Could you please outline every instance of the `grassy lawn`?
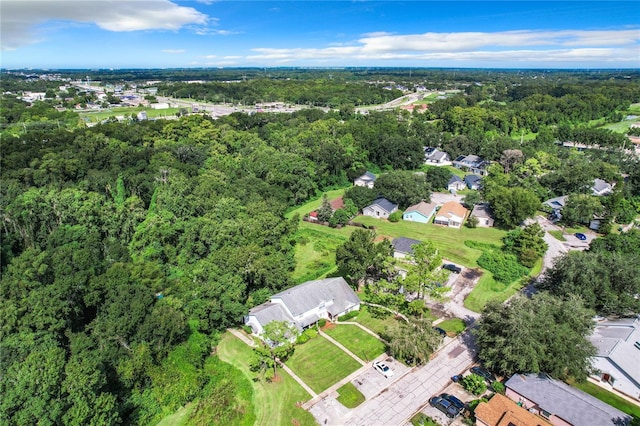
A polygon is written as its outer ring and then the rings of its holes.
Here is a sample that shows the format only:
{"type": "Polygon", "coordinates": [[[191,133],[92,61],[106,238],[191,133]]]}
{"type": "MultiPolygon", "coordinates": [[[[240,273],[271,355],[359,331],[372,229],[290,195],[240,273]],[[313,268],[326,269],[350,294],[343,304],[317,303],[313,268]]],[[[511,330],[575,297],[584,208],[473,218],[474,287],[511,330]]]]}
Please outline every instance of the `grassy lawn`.
{"type": "Polygon", "coordinates": [[[464,321],[458,318],[451,318],[453,319],[448,319],[441,322],[437,324],[437,327],[441,328],[446,331],[448,335],[457,335],[463,331],[466,327],[464,321]]]}
{"type": "Polygon", "coordinates": [[[361,404],[365,399],[364,395],[350,382],[337,389],[339,395],[337,399],[339,402],[347,408],[354,408],[361,404]]]}
{"type": "MultiPolygon", "coordinates": [[[[294,208],[286,213],[285,217],[289,219],[294,216],[294,214],[298,213],[301,219],[307,214],[319,208],[322,204],[323,196],[321,196],[314,200],[308,202],[300,206],[294,208]]],[[[350,186],[343,188],[325,192],[329,200],[332,200],[343,195],[346,189],[352,185],[348,185],[350,186]]]]}
{"type": "Polygon", "coordinates": [[[487,302],[494,300],[502,302],[510,297],[519,291],[528,278],[524,278],[509,284],[502,283],[495,280],[490,272],[484,271],[483,275],[470,294],[464,299],[464,306],[475,312],[480,312],[487,302]]]}
{"type": "Polygon", "coordinates": [[[113,116],[119,116],[124,115],[130,117],[132,113],[136,114],[142,111],[146,111],[148,118],[155,118],[169,116],[173,116],[180,111],[180,108],[172,108],[157,110],[146,107],[142,108],[138,107],[116,107],[98,112],[83,112],[78,114],[83,118],[87,118],[89,122],[98,122],[113,116]]]}
{"type": "Polygon", "coordinates": [[[372,331],[378,334],[382,334],[388,326],[396,324],[397,320],[390,314],[383,318],[378,318],[373,316],[369,311],[367,306],[361,306],[358,315],[354,318],[350,320],[361,324],[372,331]]]}
{"type": "Polygon", "coordinates": [[[182,407],[174,413],[168,416],[164,417],[161,421],[157,423],[157,426],[178,426],[187,424],[187,420],[193,408],[193,404],[187,404],[186,406],[182,407]]]}
{"type": "Polygon", "coordinates": [[[385,352],[385,345],[381,341],[367,333],[355,325],[345,324],[340,324],[322,331],[340,343],[364,361],[370,361],[374,359],[385,352]]]}
{"type": "Polygon", "coordinates": [[[289,426],[293,424],[316,426],[315,420],[311,414],[303,409],[296,406],[296,402],[307,401],[311,397],[297,382],[281,369],[278,372],[278,380],[271,383],[259,381],[253,381],[254,374],[249,370],[249,361],[252,355],[252,349],[237,338],[226,332],[217,347],[217,352],[220,359],[237,367],[248,377],[253,386],[253,399],[256,418],[255,425],[262,425],[267,426],[274,425],[289,426]]]}
{"type": "Polygon", "coordinates": [[[563,231],[558,230],[554,230],[552,231],[548,231],[553,237],[560,241],[566,241],[563,231]]]}
{"type": "Polygon", "coordinates": [[[622,411],[630,415],[640,418],[640,407],[614,394],[590,382],[576,383],[569,383],[571,385],[622,411]]]}
{"type": "Polygon", "coordinates": [[[438,424],[432,419],[420,411],[419,413],[418,413],[412,417],[410,421],[413,426],[437,426],[438,424]]]}
{"type": "Polygon", "coordinates": [[[297,242],[295,253],[296,268],[292,274],[292,278],[295,283],[300,283],[310,280],[322,278],[328,274],[336,270],[335,253],[337,247],[345,242],[348,238],[347,236],[328,232],[324,232],[326,227],[311,224],[304,222],[302,224],[308,225],[299,229],[294,236],[297,242]]]}
{"type": "Polygon", "coordinates": [[[360,364],[340,349],[321,336],[317,336],[304,344],[296,346],[294,354],[286,363],[293,371],[297,375],[312,389],[317,393],[321,392],[358,369],[360,364]]]}
{"type": "Polygon", "coordinates": [[[462,243],[466,240],[472,240],[480,242],[501,245],[502,238],[507,232],[494,228],[484,228],[480,227],[473,229],[463,227],[459,229],[448,228],[436,225],[405,221],[393,223],[387,221],[364,216],[359,216],[353,221],[374,226],[378,235],[391,239],[402,236],[422,241],[432,241],[444,258],[471,268],[478,267],[476,262],[481,254],[480,250],[469,248],[462,243]]]}

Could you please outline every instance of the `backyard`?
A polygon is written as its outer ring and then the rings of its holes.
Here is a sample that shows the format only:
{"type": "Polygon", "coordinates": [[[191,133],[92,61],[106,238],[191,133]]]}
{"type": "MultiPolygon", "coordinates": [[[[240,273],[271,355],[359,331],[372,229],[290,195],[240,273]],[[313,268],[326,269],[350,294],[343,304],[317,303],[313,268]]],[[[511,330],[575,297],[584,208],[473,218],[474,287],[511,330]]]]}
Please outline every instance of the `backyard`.
{"type": "Polygon", "coordinates": [[[253,354],[252,349],[243,342],[229,333],[225,333],[217,347],[217,353],[220,359],[233,365],[242,371],[253,385],[254,408],[256,417],[255,425],[274,425],[289,426],[293,424],[300,425],[316,425],[314,418],[310,413],[297,406],[297,402],[308,401],[311,397],[294,379],[281,369],[278,370],[278,378],[270,383],[262,381],[254,381],[255,374],[250,371],[249,363],[253,354]]]}
{"type": "Polygon", "coordinates": [[[318,394],[355,371],[361,366],[358,362],[322,336],[317,336],[304,344],[296,346],[294,354],[286,361],[286,365],[308,385],[312,389],[318,394]]]}
{"type": "Polygon", "coordinates": [[[340,343],[365,362],[371,361],[385,352],[385,345],[378,339],[354,325],[346,324],[331,325],[322,331],[340,343]]]}

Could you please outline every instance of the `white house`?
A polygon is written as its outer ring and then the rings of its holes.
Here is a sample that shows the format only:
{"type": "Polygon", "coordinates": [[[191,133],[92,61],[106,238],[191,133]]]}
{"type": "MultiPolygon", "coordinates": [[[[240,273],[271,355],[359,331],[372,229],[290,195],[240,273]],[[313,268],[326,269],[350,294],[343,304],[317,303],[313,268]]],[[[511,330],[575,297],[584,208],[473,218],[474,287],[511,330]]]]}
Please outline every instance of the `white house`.
{"type": "Polygon", "coordinates": [[[478,222],[477,226],[486,227],[492,227],[495,221],[494,220],[490,207],[488,203],[481,203],[475,205],[470,215],[477,218],[478,222]]]}
{"type": "Polygon", "coordinates": [[[437,203],[427,203],[423,201],[415,205],[408,207],[403,214],[403,220],[407,221],[411,221],[423,223],[429,223],[429,222],[436,211],[437,203]]]}
{"type": "Polygon", "coordinates": [[[450,201],[443,204],[441,208],[437,212],[434,221],[435,224],[445,225],[451,227],[460,228],[469,211],[459,203],[454,201],[450,201]]]}
{"type": "Polygon", "coordinates": [[[463,155],[458,157],[452,162],[455,167],[464,170],[466,170],[472,173],[481,175],[486,176],[488,172],[486,169],[490,162],[485,160],[480,157],[476,155],[472,155],[464,156],[463,155]]]}
{"type": "Polygon", "coordinates": [[[265,325],[272,321],[286,321],[295,325],[300,331],[315,323],[322,318],[334,321],[340,316],[360,308],[360,300],[356,294],[341,276],[319,280],[309,281],[276,294],[271,297],[270,301],[252,308],[244,319],[245,324],[251,327],[255,335],[262,335],[265,325]]]}
{"type": "Polygon", "coordinates": [[[591,188],[593,195],[598,196],[602,196],[606,195],[611,194],[613,190],[613,186],[607,182],[601,179],[596,178],[591,188]]]}
{"type": "Polygon", "coordinates": [[[450,192],[454,192],[465,189],[466,188],[466,184],[460,177],[456,175],[452,175],[450,179],[447,184],[447,188],[450,192]]]}
{"type": "Polygon", "coordinates": [[[430,147],[424,147],[425,157],[425,164],[434,165],[438,166],[451,165],[451,160],[449,156],[446,152],[441,151],[436,148],[430,147]]]}
{"type": "Polygon", "coordinates": [[[639,401],[640,401],[640,318],[627,318],[615,320],[607,320],[598,322],[590,339],[597,349],[597,354],[592,360],[592,366],[598,371],[593,377],[604,385],[639,401]]]}
{"type": "Polygon", "coordinates": [[[370,188],[373,188],[375,183],[376,177],[373,173],[367,171],[366,173],[359,177],[354,180],[354,186],[362,186],[370,188]]]}
{"type": "Polygon", "coordinates": [[[379,218],[388,218],[390,214],[391,214],[398,210],[398,205],[393,203],[385,198],[381,197],[375,200],[374,200],[372,204],[362,209],[363,215],[368,216],[379,218]]]}

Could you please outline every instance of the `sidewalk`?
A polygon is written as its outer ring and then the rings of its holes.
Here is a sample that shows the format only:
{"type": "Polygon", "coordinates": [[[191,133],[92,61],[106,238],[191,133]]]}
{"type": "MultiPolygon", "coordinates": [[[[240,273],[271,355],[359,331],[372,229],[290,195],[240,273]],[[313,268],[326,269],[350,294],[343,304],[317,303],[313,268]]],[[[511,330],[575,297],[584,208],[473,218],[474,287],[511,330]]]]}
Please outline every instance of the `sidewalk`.
{"type": "Polygon", "coordinates": [[[246,344],[251,347],[256,347],[256,345],[255,341],[254,341],[248,337],[243,333],[236,329],[228,328],[227,331],[234,335],[236,337],[243,341],[246,344]]]}
{"type": "Polygon", "coordinates": [[[319,331],[319,335],[323,337],[333,344],[339,348],[358,362],[362,365],[363,365],[367,364],[352,352],[341,344],[320,330],[319,331]]]}

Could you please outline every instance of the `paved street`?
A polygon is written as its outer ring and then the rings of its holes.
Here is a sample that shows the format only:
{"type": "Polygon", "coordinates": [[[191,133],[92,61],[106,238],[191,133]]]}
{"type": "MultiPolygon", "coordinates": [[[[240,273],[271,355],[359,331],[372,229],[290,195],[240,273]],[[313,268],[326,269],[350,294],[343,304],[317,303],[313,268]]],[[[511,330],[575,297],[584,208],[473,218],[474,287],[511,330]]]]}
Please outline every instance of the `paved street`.
{"type": "MultiPolygon", "coordinates": [[[[462,372],[473,363],[473,356],[464,341],[468,336],[464,334],[439,351],[435,357],[429,363],[424,366],[417,368],[394,383],[388,388],[349,412],[345,417],[342,424],[356,426],[380,426],[403,425],[412,415],[423,407],[431,396],[438,393],[450,383],[451,376],[462,372]]],[[[320,424],[327,424],[324,420],[315,416],[320,424]]]]}

